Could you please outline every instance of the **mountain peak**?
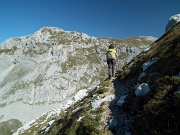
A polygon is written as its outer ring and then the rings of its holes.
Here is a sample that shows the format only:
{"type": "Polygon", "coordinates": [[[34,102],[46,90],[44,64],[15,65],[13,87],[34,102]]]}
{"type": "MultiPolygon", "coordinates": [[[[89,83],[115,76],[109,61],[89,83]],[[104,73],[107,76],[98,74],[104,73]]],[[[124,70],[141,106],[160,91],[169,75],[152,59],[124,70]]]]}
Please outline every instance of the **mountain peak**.
{"type": "Polygon", "coordinates": [[[51,31],[55,31],[56,32],[57,31],[58,32],[62,31],[60,32],[66,32],[62,29],[57,27],[48,26],[44,26],[46,27],[41,28],[39,31],[43,32],[51,30],[51,31]]]}

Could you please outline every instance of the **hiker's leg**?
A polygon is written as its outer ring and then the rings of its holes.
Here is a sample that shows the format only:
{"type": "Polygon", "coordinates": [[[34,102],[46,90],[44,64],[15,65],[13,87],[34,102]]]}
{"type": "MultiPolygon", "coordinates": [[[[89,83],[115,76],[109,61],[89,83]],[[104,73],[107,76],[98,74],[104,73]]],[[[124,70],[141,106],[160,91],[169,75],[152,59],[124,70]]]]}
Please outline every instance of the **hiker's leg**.
{"type": "Polygon", "coordinates": [[[116,60],[112,60],[112,76],[115,77],[115,73],[114,73],[116,62],[116,60]]]}
{"type": "Polygon", "coordinates": [[[111,60],[107,60],[108,70],[108,75],[109,77],[112,76],[112,64],[111,60]]]}

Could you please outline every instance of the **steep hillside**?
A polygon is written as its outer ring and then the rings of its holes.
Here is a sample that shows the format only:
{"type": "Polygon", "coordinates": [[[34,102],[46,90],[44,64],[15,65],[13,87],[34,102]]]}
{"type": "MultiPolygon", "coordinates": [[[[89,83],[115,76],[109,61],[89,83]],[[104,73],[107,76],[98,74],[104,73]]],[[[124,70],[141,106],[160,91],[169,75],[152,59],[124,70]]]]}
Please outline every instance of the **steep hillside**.
{"type": "Polygon", "coordinates": [[[117,67],[119,68],[129,61],[156,40],[156,38],[150,37],[135,37],[123,40],[105,38],[107,39],[100,39],[93,37],[91,37],[83,33],[65,31],[61,29],[52,27],[45,27],[31,35],[18,38],[7,39],[0,47],[0,128],[0,133],[4,133],[7,135],[11,134],[16,131],[18,127],[20,127],[37,118],[37,119],[45,113],[46,114],[54,108],[60,108],[67,107],[68,102],[72,100],[75,101],[74,97],[79,91],[83,90],[87,91],[100,83],[105,78],[107,73],[106,68],[106,64],[105,53],[110,43],[116,44],[116,51],[120,54],[119,57],[117,67]],[[12,129],[9,128],[10,125],[12,129]]]}
{"type": "Polygon", "coordinates": [[[126,81],[133,78],[133,83],[129,87],[129,93],[122,107],[125,112],[132,114],[133,118],[130,123],[130,128],[132,133],[136,135],[142,134],[151,135],[157,135],[161,134],[165,135],[180,134],[180,125],[179,123],[180,119],[179,114],[180,104],[180,66],[180,23],[179,23],[151,45],[151,48],[145,52],[137,56],[127,65],[123,67],[124,71],[119,76],[120,81],[126,81]]]}
{"type": "Polygon", "coordinates": [[[132,59],[127,65],[123,66],[123,72],[117,72],[117,78],[113,81],[106,79],[97,87],[92,90],[87,91],[88,94],[73,105],[63,111],[60,111],[60,115],[51,119],[53,122],[39,124],[37,123],[41,123],[41,118],[31,123],[31,127],[28,129],[19,130],[19,134],[40,134],[57,135],[61,134],[66,135],[71,135],[75,134],[82,135],[112,135],[110,134],[119,135],[139,135],[143,134],[150,135],[176,135],[180,133],[180,125],[179,123],[180,119],[179,115],[180,105],[180,67],[179,69],[180,61],[180,22],[178,24],[157,40],[147,49],[132,59]]]}

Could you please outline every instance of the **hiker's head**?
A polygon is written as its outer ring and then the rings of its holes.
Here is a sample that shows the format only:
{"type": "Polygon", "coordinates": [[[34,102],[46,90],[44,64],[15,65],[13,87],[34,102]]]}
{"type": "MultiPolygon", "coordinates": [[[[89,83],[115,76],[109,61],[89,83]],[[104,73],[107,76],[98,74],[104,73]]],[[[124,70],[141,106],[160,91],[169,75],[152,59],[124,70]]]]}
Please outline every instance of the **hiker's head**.
{"type": "Polygon", "coordinates": [[[109,49],[113,49],[114,48],[114,44],[110,44],[109,49]]]}

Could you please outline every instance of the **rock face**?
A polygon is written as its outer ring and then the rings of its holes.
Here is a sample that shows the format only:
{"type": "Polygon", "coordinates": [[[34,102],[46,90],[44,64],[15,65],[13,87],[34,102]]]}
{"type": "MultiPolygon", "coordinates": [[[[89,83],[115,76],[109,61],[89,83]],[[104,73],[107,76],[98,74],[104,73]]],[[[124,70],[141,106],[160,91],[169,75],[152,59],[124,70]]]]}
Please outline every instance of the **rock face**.
{"type": "Polygon", "coordinates": [[[176,14],[178,15],[171,16],[169,20],[167,25],[166,26],[165,32],[166,32],[172,28],[176,23],[180,21],[180,14],[176,14]]]}
{"type": "Polygon", "coordinates": [[[116,50],[119,54],[117,63],[117,67],[122,67],[124,63],[130,62],[129,61],[156,40],[156,38],[150,37],[135,37],[122,40],[106,38],[101,39],[89,36],[83,33],[65,31],[61,29],[52,27],[45,27],[31,35],[18,38],[9,39],[0,45],[0,123],[7,120],[16,119],[23,123],[28,122],[57,106],[75,94],[77,91],[98,85],[107,75],[106,59],[105,54],[110,43],[116,44],[116,50]]]}

